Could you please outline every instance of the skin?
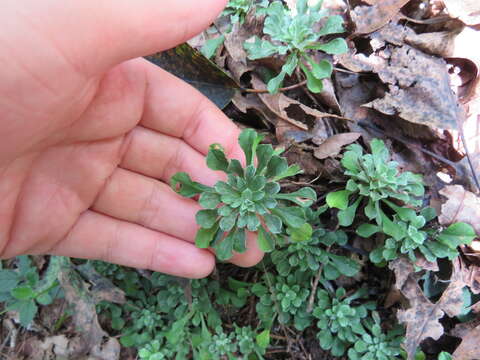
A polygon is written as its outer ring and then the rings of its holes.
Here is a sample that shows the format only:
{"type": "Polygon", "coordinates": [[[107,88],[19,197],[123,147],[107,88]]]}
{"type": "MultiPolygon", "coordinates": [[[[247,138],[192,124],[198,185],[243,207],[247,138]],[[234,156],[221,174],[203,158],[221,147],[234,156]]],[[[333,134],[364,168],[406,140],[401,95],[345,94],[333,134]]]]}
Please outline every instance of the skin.
{"type": "MultiPolygon", "coordinates": [[[[192,278],[204,277],[214,269],[215,259],[211,251],[196,248],[193,243],[197,227],[194,216],[200,208],[196,201],[179,197],[167,186],[171,176],[178,171],[186,171],[197,181],[212,185],[222,176],[206,167],[204,157],[211,143],[221,143],[230,157],[243,159],[236,140],[240,130],[208,100],[190,86],[139,57],[172,47],[192,37],[208,26],[226,4],[225,0],[184,0],[165,2],[154,0],[89,0],[75,1],[53,0],[3,0],[0,16],[0,136],[0,257],[8,258],[21,254],[51,254],[100,260],[192,278]]],[[[256,246],[254,235],[248,236],[248,252],[234,255],[231,262],[240,266],[252,266],[262,259],[263,254],[256,246]]]]}

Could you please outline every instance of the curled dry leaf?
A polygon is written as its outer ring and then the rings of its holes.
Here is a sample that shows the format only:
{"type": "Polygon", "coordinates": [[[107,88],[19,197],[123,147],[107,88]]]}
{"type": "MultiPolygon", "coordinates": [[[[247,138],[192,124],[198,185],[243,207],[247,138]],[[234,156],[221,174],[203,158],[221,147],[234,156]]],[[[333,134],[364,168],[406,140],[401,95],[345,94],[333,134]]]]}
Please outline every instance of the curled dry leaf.
{"type": "Polygon", "coordinates": [[[463,310],[463,301],[462,292],[465,285],[463,269],[459,260],[457,259],[453,261],[453,270],[449,285],[436,303],[432,303],[424,294],[418,284],[416,275],[413,272],[413,266],[406,258],[400,258],[390,263],[389,267],[394,270],[396,278],[396,286],[401,292],[410,302],[410,308],[406,310],[398,310],[397,317],[401,323],[405,323],[407,329],[406,338],[404,345],[408,355],[408,359],[414,359],[415,354],[418,347],[423,340],[430,337],[437,341],[443,335],[444,331],[443,327],[439,321],[446,313],[449,317],[457,316],[463,310]]]}
{"type": "Polygon", "coordinates": [[[470,224],[475,230],[478,236],[480,233],[480,198],[471,192],[467,191],[461,185],[452,185],[444,187],[440,192],[440,194],[446,197],[447,201],[443,204],[440,215],[438,219],[441,225],[448,225],[457,222],[464,222],[470,224]]]}
{"type": "Polygon", "coordinates": [[[385,0],[376,2],[376,4],[372,6],[357,6],[351,14],[356,26],[355,34],[369,34],[379,29],[389,23],[397,14],[402,7],[410,1],[408,0],[385,0]]]}
{"type": "Polygon", "coordinates": [[[108,346],[108,355],[107,359],[111,360],[118,359],[120,355],[120,345],[116,339],[109,337],[99,324],[95,306],[97,302],[102,300],[101,296],[96,297],[91,294],[87,287],[87,285],[76,271],[75,271],[70,263],[67,262],[63,264],[59,273],[59,281],[64,291],[66,300],[73,308],[73,320],[76,328],[80,333],[82,341],[82,350],[84,353],[88,352],[92,354],[102,354],[105,346],[108,346]]]}
{"type": "Polygon", "coordinates": [[[456,98],[450,87],[446,63],[443,59],[427,55],[407,45],[401,47],[387,46],[384,53],[391,53],[390,58],[382,64],[377,66],[375,70],[383,82],[389,86],[389,90],[383,98],[375,100],[365,105],[388,115],[397,115],[407,121],[435,128],[448,129],[456,129],[459,112],[456,98]]]}
{"type": "MultiPolygon", "coordinates": [[[[343,118],[343,117],[333,114],[323,112],[316,110],[288,97],[282,93],[272,94],[264,93],[262,94],[258,94],[263,103],[282,120],[287,122],[302,130],[307,130],[318,124],[318,120],[325,117],[343,118]]],[[[258,90],[266,90],[266,85],[257,77],[252,75],[252,87],[258,90]]],[[[328,133],[327,128],[324,133],[328,133]]]]}
{"type": "Polygon", "coordinates": [[[478,320],[476,320],[468,323],[458,324],[453,330],[451,335],[462,339],[462,341],[453,354],[453,360],[465,360],[480,359],[480,325],[478,320]]]}
{"type": "Polygon", "coordinates": [[[335,156],[339,154],[343,146],[350,144],[357,140],[362,134],[355,132],[350,132],[348,133],[343,133],[334,135],[329,137],[314,150],[314,156],[319,159],[323,159],[335,156]]]}

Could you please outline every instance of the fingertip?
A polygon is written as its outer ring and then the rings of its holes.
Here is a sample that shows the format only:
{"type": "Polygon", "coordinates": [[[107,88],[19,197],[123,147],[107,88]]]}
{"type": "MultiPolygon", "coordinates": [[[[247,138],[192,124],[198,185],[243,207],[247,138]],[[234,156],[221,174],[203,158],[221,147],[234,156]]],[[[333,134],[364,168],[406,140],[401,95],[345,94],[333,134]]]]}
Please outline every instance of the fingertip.
{"type": "Polygon", "coordinates": [[[240,267],[245,267],[245,268],[254,266],[258,264],[264,258],[264,253],[258,246],[256,233],[247,232],[247,237],[246,244],[247,250],[243,253],[235,253],[233,257],[228,261],[240,267]]]}

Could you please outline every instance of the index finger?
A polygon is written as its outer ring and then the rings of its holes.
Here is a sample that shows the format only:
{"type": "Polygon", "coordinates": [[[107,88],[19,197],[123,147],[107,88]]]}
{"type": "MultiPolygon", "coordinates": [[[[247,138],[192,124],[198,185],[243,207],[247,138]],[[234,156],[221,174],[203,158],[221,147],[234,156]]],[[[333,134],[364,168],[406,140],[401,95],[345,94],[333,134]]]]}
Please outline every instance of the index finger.
{"type": "Polygon", "coordinates": [[[223,146],[228,157],[243,160],[242,153],[237,141],[240,130],[228,117],[209,100],[205,96],[188,84],[151,63],[144,62],[148,85],[146,93],[144,111],[141,122],[143,126],[172,137],[181,138],[192,147],[202,154],[206,155],[211,144],[218,143],[223,146]]]}

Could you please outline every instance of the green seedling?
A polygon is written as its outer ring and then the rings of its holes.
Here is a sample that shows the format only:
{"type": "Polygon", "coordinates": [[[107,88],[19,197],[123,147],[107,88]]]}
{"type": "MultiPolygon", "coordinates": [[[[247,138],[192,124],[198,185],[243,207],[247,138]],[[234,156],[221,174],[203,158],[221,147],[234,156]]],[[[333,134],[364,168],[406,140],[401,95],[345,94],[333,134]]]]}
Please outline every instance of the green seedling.
{"type": "Polygon", "coordinates": [[[292,74],[298,66],[306,76],[308,89],[315,93],[321,92],[323,88],[322,80],[331,77],[333,67],[331,63],[325,59],[318,62],[310,55],[311,51],[321,51],[328,54],[341,54],[347,52],[348,46],[343,38],[338,38],[328,41],[318,41],[325,36],[344,32],[342,17],[337,15],[328,16],[326,11],[320,10],[323,1],[318,1],[315,5],[309,6],[307,0],[297,0],[295,11],[287,9],[280,0],[272,2],[266,10],[266,17],[263,31],[271,40],[261,39],[256,36],[243,44],[249,59],[254,60],[279,55],[286,55],[286,60],[279,74],[268,82],[267,86],[269,93],[276,93],[283,83],[286,76],[292,74]],[[315,25],[324,19],[321,29],[316,29],[315,25]]]}

